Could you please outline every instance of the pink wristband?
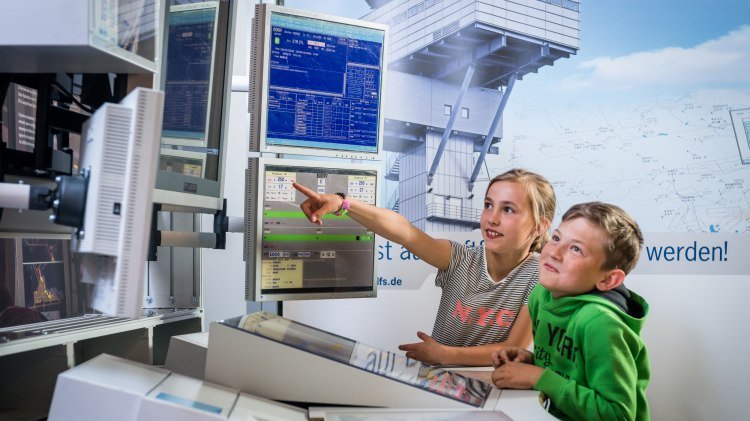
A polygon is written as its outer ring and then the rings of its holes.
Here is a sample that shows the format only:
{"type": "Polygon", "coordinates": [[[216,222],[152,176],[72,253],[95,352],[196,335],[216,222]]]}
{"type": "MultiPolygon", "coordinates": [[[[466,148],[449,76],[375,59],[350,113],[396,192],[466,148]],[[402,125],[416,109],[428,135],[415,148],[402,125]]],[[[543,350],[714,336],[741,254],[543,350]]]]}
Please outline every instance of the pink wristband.
{"type": "Polygon", "coordinates": [[[340,209],[332,214],[339,216],[343,215],[349,210],[350,204],[348,200],[347,199],[343,199],[341,209],[340,209]]]}

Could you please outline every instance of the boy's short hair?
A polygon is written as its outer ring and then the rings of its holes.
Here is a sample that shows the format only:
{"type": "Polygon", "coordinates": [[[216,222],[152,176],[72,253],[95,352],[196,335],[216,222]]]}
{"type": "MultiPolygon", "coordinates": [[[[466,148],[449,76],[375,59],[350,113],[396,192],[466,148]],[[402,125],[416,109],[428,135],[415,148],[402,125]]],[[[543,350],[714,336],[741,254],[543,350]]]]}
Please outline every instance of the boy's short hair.
{"type": "Polygon", "coordinates": [[[636,221],[618,206],[601,202],[590,202],[573,205],[562,217],[562,221],[578,218],[583,218],[602,229],[607,235],[607,240],[604,246],[605,258],[602,269],[621,269],[627,274],[634,268],[638,261],[643,243],[643,235],[636,221]]]}

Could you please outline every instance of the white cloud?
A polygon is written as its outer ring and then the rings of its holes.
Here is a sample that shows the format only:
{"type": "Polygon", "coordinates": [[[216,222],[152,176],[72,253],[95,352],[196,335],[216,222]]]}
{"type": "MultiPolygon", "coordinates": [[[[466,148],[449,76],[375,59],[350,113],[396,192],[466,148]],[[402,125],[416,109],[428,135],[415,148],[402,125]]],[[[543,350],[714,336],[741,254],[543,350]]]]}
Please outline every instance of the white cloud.
{"type": "Polygon", "coordinates": [[[578,67],[584,71],[566,79],[564,85],[571,89],[608,87],[626,89],[636,87],[645,88],[663,86],[692,88],[742,83],[750,83],[750,26],[743,26],[725,35],[690,48],[672,47],[654,51],[638,52],[618,57],[600,57],[583,63],[578,67]]]}
{"type": "Polygon", "coordinates": [[[371,10],[365,1],[361,1],[321,0],[285,0],[285,6],[300,9],[306,10],[338,16],[353,18],[360,18],[371,10]]]}

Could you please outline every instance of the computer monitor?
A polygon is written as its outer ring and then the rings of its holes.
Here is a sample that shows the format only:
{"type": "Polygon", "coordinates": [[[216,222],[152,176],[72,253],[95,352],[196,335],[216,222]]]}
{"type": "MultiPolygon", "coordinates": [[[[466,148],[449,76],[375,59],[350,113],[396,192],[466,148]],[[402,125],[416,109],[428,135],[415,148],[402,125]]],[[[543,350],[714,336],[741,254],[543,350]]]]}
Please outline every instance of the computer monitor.
{"type": "Polygon", "coordinates": [[[82,281],[92,285],[91,307],[106,314],[127,317],[138,317],[142,315],[144,276],[152,212],[152,197],[162,120],[163,92],[137,87],[118,104],[108,103],[100,107],[84,125],[81,158],[81,170],[88,178],[83,226],[74,237],[73,250],[78,253],[82,281]]]}
{"type": "Polygon", "coordinates": [[[2,116],[0,116],[0,121],[2,121],[2,138],[8,149],[33,153],[35,146],[36,116],[38,95],[37,90],[30,87],[10,82],[4,103],[2,105],[2,116]]]}
{"type": "Polygon", "coordinates": [[[264,158],[250,158],[246,180],[245,229],[246,299],[255,301],[370,297],[376,296],[376,250],[374,233],[347,216],[325,215],[322,226],[310,223],[299,206],[307,197],[293,188],[292,181],[321,193],[341,193],[366,203],[377,205],[379,201],[378,183],[380,167],[362,164],[346,163],[333,164],[317,161],[301,161],[264,158]]]}
{"type": "Polygon", "coordinates": [[[165,93],[162,138],[159,167],[156,185],[155,202],[166,204],[212,209],[221,209],[223,192],[221,187],[222,139],[222,126],[225,120],[226,90],[229,30],[231,30],[229,10],[230,6],[226,0],[170,5],[165,40],[163,78],[160,83],[165,93]]]}
{"type": "Polygon", "coordinates": [[[0,116],[0,137],[3,143],[0,147],[0,175],[15,175],[23,177],[43,177],[51,167],[51,158],[54,147],[50,144],[47,134],[47,127],[40,127],[38,114],[46,110],[44,102],[40,95],[39,84],[35,81],[25,78],[24,82],[11,82],[4,86],[0,86],[0,105],[2,109],[0,116]],[[41,131],[45,131],[43,137],[41,131]]]}
{"type": "Polygon", "coordinates": [[[387,25],[337,17],[259,3],[256,8],[253,26],[249,95],[250,127],[250,151],[325,156],[379,161],[382,145],[384,116],[381,109],[386,67],[385,47],[387,40],[387,25]]]}

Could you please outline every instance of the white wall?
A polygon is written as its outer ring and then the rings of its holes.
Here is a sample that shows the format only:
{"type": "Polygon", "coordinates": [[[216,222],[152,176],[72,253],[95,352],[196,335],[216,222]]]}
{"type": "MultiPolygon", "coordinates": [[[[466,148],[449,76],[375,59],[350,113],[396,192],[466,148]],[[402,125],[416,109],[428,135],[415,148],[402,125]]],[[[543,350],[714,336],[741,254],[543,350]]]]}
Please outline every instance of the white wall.
{"type": "Polygon", "coordinates": [[[741,309],[745,308],[750,291],[748,276],[651,276],[641,275],[631,277],[627,282],[629,287],[648,299],[650,306],[650,313],[643,332],[651,360],[652,378],[647,392],[654,420],[732,420],[747,419],[746,396],[748,375],[747,350],[750,345],[749,332],[741,309]]]}

